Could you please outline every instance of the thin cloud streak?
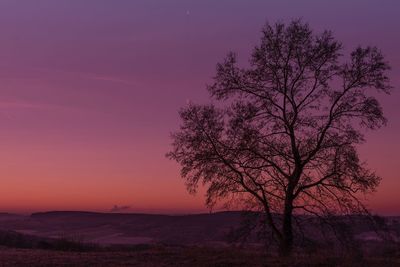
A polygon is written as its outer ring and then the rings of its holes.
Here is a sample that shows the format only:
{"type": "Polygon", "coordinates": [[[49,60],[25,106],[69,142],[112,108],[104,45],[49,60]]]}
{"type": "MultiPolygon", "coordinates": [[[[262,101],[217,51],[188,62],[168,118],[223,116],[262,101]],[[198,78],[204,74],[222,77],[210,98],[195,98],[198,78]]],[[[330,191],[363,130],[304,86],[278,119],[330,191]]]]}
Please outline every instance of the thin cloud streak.
{"type": "Polygon", "coordinates": [[[62,75],[73,76],[78,77],[90,80],[99,81],[103,81],[116,83],[133,86],[136,86],[141,84],[140,82],[124,79],[116,76],[108,75],[104,75],[93,73],[89,73],[74,71],[67,71],[58,69],[54,69],[39,67],[34,67],[36,68],[32,68],[32,70],[42,72],[46,72],[46,74],[53,73],[64,74],[62,75]]]}
{"type": "Polygon", "coordinates": [[[12,102],[0,102],[0,109],[44,109],[58,109],[63,107],[55,105],[49,104],[41,104],[37,103],[23,102],[14,101],[12,102]]]}

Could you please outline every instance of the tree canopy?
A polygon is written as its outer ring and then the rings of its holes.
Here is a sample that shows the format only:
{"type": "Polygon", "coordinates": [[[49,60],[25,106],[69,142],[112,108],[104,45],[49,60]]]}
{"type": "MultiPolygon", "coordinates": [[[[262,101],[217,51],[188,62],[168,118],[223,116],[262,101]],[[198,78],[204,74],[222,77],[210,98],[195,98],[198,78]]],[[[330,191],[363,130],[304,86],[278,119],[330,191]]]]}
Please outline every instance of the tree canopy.
{"type": "Polygon", "coordinates": [[[345,58],[342,44],[335,39],[330,31],[315,34],[307,24],[299,20],[288,23],[266,24],[262,31],[261,43],[253,49],[248,66],[240,67],[237,63],[237,55],[229,53],[223,63],[218,64],[214,82],[207,87],[214,104],[204,105],[190,104],[180,110],[181,128],[172,135],[173,142],[172,151],[166,155],[181,164],[181,173],[190,192],[195,192],[199,183],[203,183],[207,188],[207,205],[212,206],[219,201],[232,201],[243,208],[262,211],[265,216],[266,223],[278,241],[283,252],[290,252],[293,242],[293,214],[300,213],[322,216],[332,214],[345,214],[362,212],[366,209],[359,199],[362,195],[375,190],[381,179],[360,160],[356,147],[364,142],[363,133],[364,129],[378,129],[386,123],[381,106],[376,98],[376,92],[390,93],[391,88],[387,74],[389,67],[382,54],[376,47],[358,47],[345,58]]]}

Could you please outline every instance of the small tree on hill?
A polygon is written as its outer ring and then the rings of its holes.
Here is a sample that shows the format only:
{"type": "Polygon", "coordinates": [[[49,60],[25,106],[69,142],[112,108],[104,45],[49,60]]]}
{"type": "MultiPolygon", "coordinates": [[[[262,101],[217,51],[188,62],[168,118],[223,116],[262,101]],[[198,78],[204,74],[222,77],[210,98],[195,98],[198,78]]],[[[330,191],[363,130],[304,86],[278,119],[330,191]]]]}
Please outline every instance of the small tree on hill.
{"type": "Polygon", "coordinates": [[[359,199],[362,195],[372,191],[379,185],[380,178],[359,159],[356,146],[363,142],[362,130],[379,128],[386,123],[381,107],[374,95],[375,91],[389,93],[391,88],[386,72],[390,68],[376,47],[359,47],[354,50],[347,61],[342,60],[342,46],[328,30],[316,35],[304,22],[296,20],[287,25],[280,23],[273,25],[267,24],[262,31],[261,43],[253,50],[248,67],[239,67],[234,53],[229,53],[224,62],[218,65],[214,83],[207,88],[216,104],[202,105],[190,104],[179,111],[182,122],[180,129],[172,135],[173,149],[167,156],[182,165],[181,173],[190,192],[195,192],[200,182],[207,186],[207,205],[212,206],[218,201],[235,200],[237,205],[250,203],[250,209],[260,209],[265,216],[265,221],[278,242],[281,254],[291,254],[294,239],[293,226],[294,214],[303,213],[321,216],[356,213],[366,211],[359,199]]]}

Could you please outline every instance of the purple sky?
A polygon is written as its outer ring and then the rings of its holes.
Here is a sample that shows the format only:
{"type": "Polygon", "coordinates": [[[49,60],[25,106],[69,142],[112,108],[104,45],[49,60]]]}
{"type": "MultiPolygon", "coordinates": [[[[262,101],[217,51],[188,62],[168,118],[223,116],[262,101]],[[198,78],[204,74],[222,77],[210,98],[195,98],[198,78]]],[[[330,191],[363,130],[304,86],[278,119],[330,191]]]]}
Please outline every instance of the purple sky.
{"type": "Polygon", "coordinates": [[[236,51],[244,62],[260,37],[260,30],[265,22],[288,21],[293,18],[301,18],[317,31],[331,29],[348,51],[358,45],[376,45],[383,51],[392,66],[391,77],[395,89],[390,97],[382,96],[381,101],[389,121],[388,126],[380,131],[367,134],[367,143],[360,148],[364,160],[384,178],[381,187],[371,199],[371,207],[376,211],[387,214],[400,214],[398,189],[400,185],[397,167],[399,163],[400,109],[399,77],[400,61],[400,1],[387,1],[305,1],[208,0],[194,1],[187,0],[93,1],[10,1],[2,0],[0,5],[0,144],[2,148],[0,170],[2,185],[0,189],[0,210],[24,212],[52,209],[81,209],[107,211],[115,205],[130,206],[132,211],[162,212],[194,212],[204,210],[202,194],[195,197],[188,195],[179,176],[179,166],[163,157],[170,147],[169,133],[177,128],[179,121],[177,110],[188,101],[203,102],[207,100],[206,85],[214,74],[216,63],[222,60],[228,51],[236,51]]]}

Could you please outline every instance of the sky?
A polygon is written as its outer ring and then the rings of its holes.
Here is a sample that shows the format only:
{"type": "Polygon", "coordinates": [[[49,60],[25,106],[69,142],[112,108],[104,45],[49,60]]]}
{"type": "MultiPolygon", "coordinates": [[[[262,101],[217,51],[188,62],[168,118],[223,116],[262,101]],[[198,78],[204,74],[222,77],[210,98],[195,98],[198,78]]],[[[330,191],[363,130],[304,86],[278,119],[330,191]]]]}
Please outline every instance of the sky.
{"type": "Polygon", "coordinates": [[[207,101],[206,84],[211,83],[216,64],[230,51],[238,52],[240,58],[246,59],[254,46],[258,44],[261,29],[265,22],[288,21],[294,18],[302,18],[317,32],[326,29],[332,30],[336,38],[341,41],[347,52],[358,45],[375,45],[380,48],[392,67],[390,75],[394,89],[391,96],[378,96],[389,121],[387,126],[379,131],[366,133],[366,143],[360,147],[361,156],[383,179],[378,191],[369,197],[369,205],[374,212],[387,215],[400,214],[399,174],[400,98],[400,18],[398,14],[400,2],[396,0],[340,0],[336,1],[306,0],[299,1],[223,0],[121,0],[117,1],[93,0],[80,1],[54,0],[0,0],[0,211],[24,213],[49,210],[76,210],[166,213],[192,213],[205,212],[203,190],[194,196],[188,194],[179,173],[179,166],[164,157],[170,149],[170,133],[177,129],[179,124],[178,109],[190,101],[202,103],[207,101]]]}

